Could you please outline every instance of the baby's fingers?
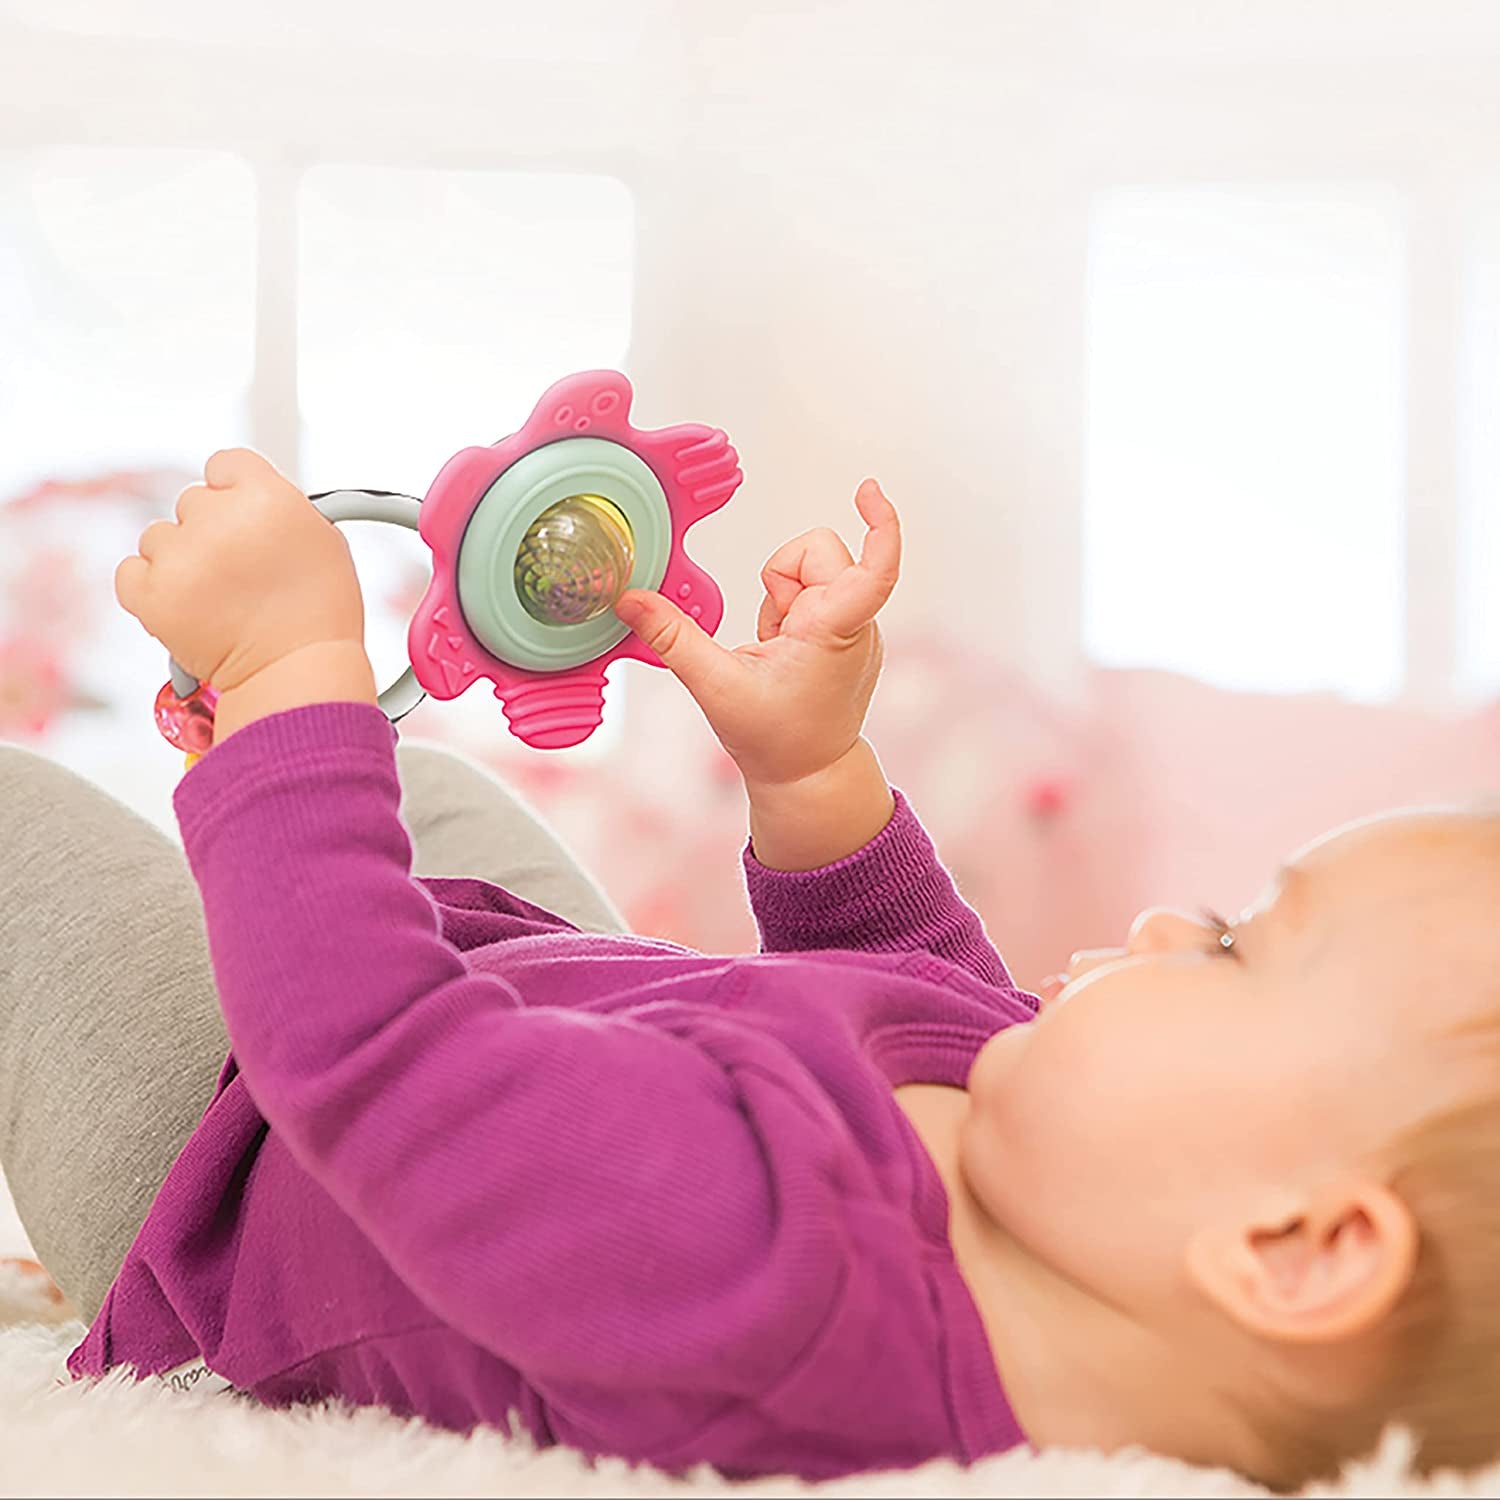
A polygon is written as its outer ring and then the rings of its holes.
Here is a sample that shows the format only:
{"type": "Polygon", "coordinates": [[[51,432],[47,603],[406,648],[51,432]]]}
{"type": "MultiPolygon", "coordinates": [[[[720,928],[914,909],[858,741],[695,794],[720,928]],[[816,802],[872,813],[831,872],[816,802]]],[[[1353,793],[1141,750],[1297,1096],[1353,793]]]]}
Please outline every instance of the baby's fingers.
{"type": "Polygon", "coordinates": [[[144,556],[133,554],[120,562],[115,572],[114,583],[117,601],[125,611],[138,619],[142,618],[150,569],[150,565],[144,556]]]}
{"type": "Polygon", "coordinates": [[[782,608],[769,593],[762,600],[757,619],[757,640],[764,642],[777,636],[786,614],[786,609],[782,608]]]}
{"type": "Polygon", "coordinates": [[[176,540],[181,534],[181,529],[177,523],[164,520],[158,520],[150,524],[141,535],[137,545],[137,551],[141,558],[148,562],[154,562],[160,557],[164,549],[175,545],[176,540]]]}
{"type": "Polygon", "coordinates": [[[264,456],[248,448],[219,449],[205,462],[204,475],[206,485],[212,489],[225,489],[254,480],[278,479],[282,478],[278,470],[264,456]]]}
{"type": "Polygon", "coordinates": [[[853,565],[853,558],[839,534],[826,527],[807,532],[782,545],[764,565],[760,577],[767,594],[760,608],[757,625],[757,639],[764,641],[778,634],[782,622],[799,596],[807,589],[825,585],[853,565]]]}
{"type": "Polygon", "coordinates": [[[727,674],[739,669],[731,653],[712,639],[696,621],[655,590],[627,590],[615,605],[616,616],[682,681],[695,700],[710,713],[727,674]]]}
{"type": "Polygon", "coordinates": [[[223,502],[223,496],[205,484],[196,484],[181,490],[176,503],[176,514],[180,523],[186,524],[201,514],[213,514],[223,502]]]}
{"type": "Polygon", "coordinates": [[[824,621],[838,635],[853,635],[873,620],[888,599],[899,578],[902,543],[899,515],[876,481],[867,478],[856,493],[856,505],[868,528],[862,547],[860,561],[832,580],[824,605],[824,621]]]}
{"type": "Polygon", "coordinates": [[[830,528],[822,527],[803,534],[779,547],[762,569],[761,579],[770,598],[784,614],[803,589],[828,583],[854,563],[852,555],[840,536],[830,528]]]}
{"type": "Polygon", "coordinates": [[[892,589],[898,579],[901,556],[901,536],[900,521],[896,509],[874,478],[864,480],[856,493],[855,504],[868,528],[862,548],[860,566],[887,581],[892,589]]]}

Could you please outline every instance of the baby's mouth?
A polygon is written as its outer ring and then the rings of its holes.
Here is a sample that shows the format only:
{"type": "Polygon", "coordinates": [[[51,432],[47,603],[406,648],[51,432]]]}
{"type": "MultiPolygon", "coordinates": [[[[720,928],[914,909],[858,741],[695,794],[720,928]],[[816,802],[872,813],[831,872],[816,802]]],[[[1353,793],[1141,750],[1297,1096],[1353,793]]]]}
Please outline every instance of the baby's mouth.
{"type": "Polygon", "coordinates": [[[1103,965],[1115,962],[1128,956],[1128,950],[1123,948],[1081,950],[1075,953],[1064,971],[1044,979],[1038,987],[1038,994],[1044,1005],[1052,1002],[1073,982],[1103,965]]]}

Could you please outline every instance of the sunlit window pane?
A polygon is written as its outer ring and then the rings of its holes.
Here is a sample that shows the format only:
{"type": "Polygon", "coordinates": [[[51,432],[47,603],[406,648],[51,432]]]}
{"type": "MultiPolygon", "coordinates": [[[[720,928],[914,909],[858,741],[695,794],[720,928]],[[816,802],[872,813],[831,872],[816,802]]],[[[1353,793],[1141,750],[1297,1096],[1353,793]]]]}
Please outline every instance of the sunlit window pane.
{"type": "Polygon", "coordinates": [[[214,152],[61,148],[0,154],[0,495],[46,478],[77,478],[128,465],[197,467],[215,447],[248,441],[248,394],[254,346],[255,196],[252,174],[242,160],[214,152]]]}
{"type": "Polygon", "coordinates": [[[1092,225],[1083,633],[1089,655],[1107,666],[1171,669],[1232,689],[1278,692],[1330,690],[1369,700],[1389,696],[1401,686],[1404,651],[1404,520],[1403,244],[1399,203],[1393,192],[1339,186],[1325,189],[1142,188],[1102,194],[1092,225]]]}
{"type": "Polygon", "coordinates": [[[1475,199],[1465,290],[1463,367],[1461,385],[1459,674],[1461,687],[1471,695],[1488,695],[1500,691],[1500,484],[1500,188],[1500,184],[1475,199]]]}
{"type": "Polygon", "coordinates": [[[634,217],[629,191],[615,179],[564,175],[329,166],[307,172],[300,199],[299,322],[303,477],[312,489],[364,484],[422,494],[450,453],[466,445],[494,441],[520,424],[548,383],[574,370],[621,363],[628,347],[634,268],[634,217]]]}

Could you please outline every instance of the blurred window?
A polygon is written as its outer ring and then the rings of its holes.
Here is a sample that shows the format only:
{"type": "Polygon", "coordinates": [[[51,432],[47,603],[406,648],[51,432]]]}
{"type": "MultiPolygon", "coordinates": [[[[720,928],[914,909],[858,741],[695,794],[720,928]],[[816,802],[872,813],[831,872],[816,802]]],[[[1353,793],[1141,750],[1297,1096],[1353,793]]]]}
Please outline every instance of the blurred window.
{"type": "MultiPolygon", "coordinates": [[[[627,188],[614,178],[582,175],[324,165],[276,181],[291,211],[259,224],[255,172],[233,154],[193,150],[58,148],[0,153],[0,502],[51,480],[79,480],[104,493],[102,476],[130,469],[159,470],[160,511],[215,447],[254,442],[252,380],[297,382],[301,455],[294,476],[307,490],[365,486],[422,494],[453,451],[515,431],[549,383],[577,369],[624,364],[634,288],[634,205],[627,188]],[[258,252],[268,246],[296,281],[268,289],[281,306],[258,305],[258,252]]],[[[367,598],[367,644],[382,683],[404,667],[406,624],[430,570],[430,555],[415,534],[372,524],[346,528],[367,598]]],[[[141,526],[139,515],[115,511],[69,544],[89,571],[128,552],[141,526]]],[[[115,664],[149,652],[148,677],[160,654],[131,621],[108,609],[109,648],[92,656],[115,664]]],[[[494,736],[495,701],[474,691],[444,715],[494,736]]],[[[0,573],[7,597],[21,598],[20,562],[0,573]]],[[[608,723],[618,723],[622,683],[615,681],[608,723]]],[[[596,753],[611,737],[600,733],[589,744],[596,753]]]]}
{"type": "Polygon", "coordinates": [[[167,670],[163,651],[113,600],[112,573],[151,520],[168,513],[176,491],[217,447],[249,441],[255,338],[257,195],[249,165],[231,154],[185,149],[52,148],[0,153],[0,503],[24,500],[0,513],[0,738],[45,733],[47,753],[91,777],[165,827],[174,826],[167,796],[182,767],[155,732],[149,705],[167,670]]]}
{"type": "Polygon", "coordinates": [[[1500,691],[1500,520],[1500,186],[1476,197],[1464,290],[1464,339],[1460,413],[1460,586],[1458,675],[1461,687],[1470,694],[1488,696],[1500,691]]]}
{"type": "Polygon", "coordinates": [[[1404,258],[1400,201],[1396,194],[1356,185],[1323,188],[1131,188],[1101,194],[1092,220],[1088,322],[1089,387],[1083,544],[1083,636],[1089,657],[1108,666],[1172,670],[1228,688],[1262,692],[1333,691],[1373,701],[1400,691],[1404,664],[1404,258]]]}
{"type": "Polygon", "coordinates": [[[465,445],[496,440],[519,425],[548,383],[575,370],[621,364],[629,342],[634,270],[634,215],[630,192],[616,179],[575,175],[323,165],[303,175],[299,207],[298,374],[303,431],[303,476],[311,489],[361,482],[421,494],[449,455],[465,445]]]}
{"type": "Polygon", "coordinates": [[[248,164],[229,154],[191,150],[58,148],[0,154],[0,497],[48,478],[80,478],[123,467],[196,467],[215,447],[246,441],[255,333],[256,194],[248,164]]]}

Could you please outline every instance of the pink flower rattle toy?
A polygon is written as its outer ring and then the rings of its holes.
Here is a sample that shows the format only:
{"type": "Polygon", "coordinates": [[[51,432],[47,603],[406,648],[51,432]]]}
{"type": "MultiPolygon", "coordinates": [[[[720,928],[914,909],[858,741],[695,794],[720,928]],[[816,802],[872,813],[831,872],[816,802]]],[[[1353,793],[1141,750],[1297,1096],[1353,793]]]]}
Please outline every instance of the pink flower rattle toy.
{"type": "MultiPolygon", "coordinates": [[[[447,701],[482,678],[491,681],[515,736],[536,749],[564,748],[583,742],[601,722],[606,668],[624,657],[661,665],[612,612],[626,588],[659,589],[713,634],[722,619],[723,597],[713,580],[684,554],[683,539],[690,526],[727,503],[743,479],[736,452],[723,431],[696,423],[642,431],[629,423],[633,387],[618,371],[593,371],[568,376],[547,390],[520,431],[492,445],[463,449],[442,467],[425,498],[368,490],[340,490],[309,497],[330,522],[373,520],[415,529],[433,553],[433,576],[409,626],[406,671],[378,695],[381,709],[396,723],[428,694],[447,701]]],[[[173,662],[154,706],[160,733],[193,763],[212,745],[215,691],[173,662]]]]}

